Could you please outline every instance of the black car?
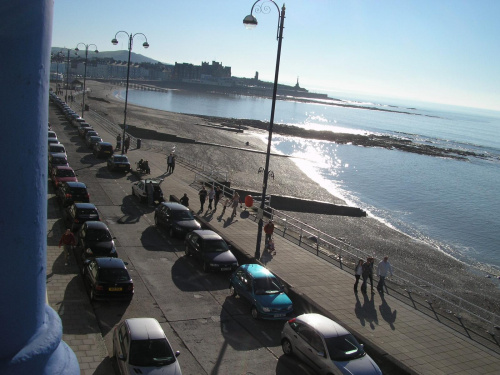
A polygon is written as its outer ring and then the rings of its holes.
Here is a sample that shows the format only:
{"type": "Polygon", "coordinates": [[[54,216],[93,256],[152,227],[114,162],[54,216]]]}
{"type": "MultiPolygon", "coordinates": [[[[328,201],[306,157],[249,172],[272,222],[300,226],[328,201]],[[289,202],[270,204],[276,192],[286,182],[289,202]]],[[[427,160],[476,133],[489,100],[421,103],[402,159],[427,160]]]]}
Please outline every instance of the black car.
{"type": "Polygon", "coordinates": [[[56,193],[59,201],[62,206],[66,207],[76,202],[88,203],[90,196],[88,192],[85,184],[81,182],[63,182],[60,186],[56,193]]]}
{"type": "Polygon", "coordinates": [[[225,241],[216,233],[210,230],[196,230],[187,234],[185,240],[185,253],[187,257],[193,255],[197,260],[201,261],[205,272],[212,270],[225,271],[234,271],[238,266],[237,258],[233,255],[225,241]]]}
{"type": "Polygon", "coordinates": [[[86,143],[88,147],[89,148],[93,149],[94,145],[100,142],[103,142],[102,138],[99,136],[92,136],[86,139],[86,143]]]}
{"type": "Polygon", "coordinates": [[[75,203],[72,205],[67,207],[64,212],[65,223],[67,228],[69,228],[74,232],[80,228],[86,221],[99,221],[100,219],[97,209],[94,204],[90,203],[75,203]]]}
{"type": "Polygon", "coordinates": [[[93,260],[87,260],[84,262],[83,271],[84,284],[88,288],[91,300],[104,299],[122,299],[131,300],[134,294],[134,288],[133,281],[130,276],[124,262],[120,259],[116,258],[97,258],[93,260]]]}
{"type": "Polygon", "coordinates": [[[92,130],[85,131],[85,137],[84,135],[85,141],[87,144],[88,139],[93,136],[99,136],[99,135],[94,129],[90,129],[92,130]]]}
{"type": "Polygon", "coordinates": [[[79,136],[84,139],[85,131],[92,130],[94,130],[93,129],[90,124],[83,122],[84,123],[80,123],[78,129],[79,136]]]}
{"type": "Polygon", "coordinates": [[[50,171],[53,167],[58,166],[69,166],[68,162],[67,157],[65,153],[50,153],[48,157],[48,170],[50,171]]]}
{"type": "Polygon", "coordinates": [[[49,144],[49,154],[53,153],[57,153],[66,154],[66,151],[64,145],[60,143],[51,143],[53,144],[49,144]]]}
{"type": "Polygon", "coordinates": [[[112,171],[113,170],[122,171],[126,173],[131,171],[131,166],[127,156],[123,155],[112,155],[107,161],[107,168],[112,171]]]}
{"type": "Polygon", "coordinates": [[[99,142],[94,145],[93,154],[98,158],[109,157],[113,155],[114,151],[113,145],[111,143],[107,142],[99,142]]]}
{"type": "Polygon", "coordinates": [[[155,210],[155,214],[154,218],[156,226],[165,226],[169,231],[169,235],[172,237],[176,236],[184,238],[186,234],[192,231],[201,229],[201,225],[197,222],[189,209],[181,204],[173,202],[162,202],[155,210]]]}
{"type": "Polygon", "coordinates": [[[100,257],[117,257],[117,254],[113,238],[106,224],[100,221],[86,221],[80,228],[77,233],[77,248],[82,251],[81,256],[83,260],[100,257]]]}

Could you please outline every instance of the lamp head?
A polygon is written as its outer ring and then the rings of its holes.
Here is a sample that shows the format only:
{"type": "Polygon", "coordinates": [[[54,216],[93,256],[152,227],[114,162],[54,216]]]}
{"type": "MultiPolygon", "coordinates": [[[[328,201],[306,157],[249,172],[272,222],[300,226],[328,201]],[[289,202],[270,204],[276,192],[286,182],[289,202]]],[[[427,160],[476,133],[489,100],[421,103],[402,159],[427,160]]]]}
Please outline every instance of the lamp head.
{"type": "Polygon", "coordinates": [[[75,51],[77,51],[78,53],[79,49],[78,46],[77,48],[76,46],[75,51]]]}
{"type": "Polygon", "coordinates": [[[118,40],[115,38],[113,38],[111,42],[113,45],[117,45],[118,44],[118,40]]]}
{"type": "Polygon", "coordinates": [[[243,23],[247,29],[254,29],[257,25],[258,24],[257,20],[252,14],[248,15],[244,18],[243,23]]]}
{"type": "Polygon", "coordinates": [[[149,46],[148,42],[147,41],[143,43],[143,47],[147,49],[149,46]]]}
{"type": "Polygon", "coordinates": [[[99,52],[96,48],[95,53],[99,53],[99,52]]]}

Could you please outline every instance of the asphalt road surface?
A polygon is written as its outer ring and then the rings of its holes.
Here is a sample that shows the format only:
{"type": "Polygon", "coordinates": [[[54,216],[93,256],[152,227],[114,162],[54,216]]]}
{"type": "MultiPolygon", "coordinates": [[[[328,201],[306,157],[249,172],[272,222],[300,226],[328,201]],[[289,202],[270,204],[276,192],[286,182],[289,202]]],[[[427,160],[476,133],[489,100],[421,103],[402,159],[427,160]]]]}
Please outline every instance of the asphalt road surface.
{"type": "MultiPolygon", "coordinates": [[[[95,158],[74,129],[52,105],[49,110],[51,126],[67,149],[69,163],[78,175],[78,180],[86,184],[90,193],[90,201],[96,205],[103,221],[107,224],[114,237],[119,257],[126,262],[135,285],[135,294],[131,303],[112,301],[92,302],[110,357],[113,355],[112,338],[114,325],[127,318],[140,317],[154,317],[160,322],[174,349],[181,352],[179,359],[183,374],[288,374],[315,374],[304,363],[283,355],[280,343],[280,333],[284,322],[256,320],[251,317],[249,304],[239,298],[229,296],[229,274],[204,273],[198,263],[184,255],[183,239],[169,238],[166,230],[154,226],[154,208],[141,203],[131,195],[131,183],[137,180],[134,175],[107,171],[106,160],[95,158]]],[[[113,137],[102,129],[96,128],[105,141],[112,141],[113,137]]]]}

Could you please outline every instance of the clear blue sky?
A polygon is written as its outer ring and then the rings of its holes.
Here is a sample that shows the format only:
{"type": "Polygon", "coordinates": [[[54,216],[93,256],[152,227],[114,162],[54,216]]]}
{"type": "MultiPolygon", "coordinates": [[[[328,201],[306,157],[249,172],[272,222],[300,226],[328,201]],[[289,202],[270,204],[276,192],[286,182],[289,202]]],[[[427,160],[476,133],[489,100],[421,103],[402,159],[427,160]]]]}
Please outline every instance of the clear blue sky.
{"type": "MultiPolygon", "coordinates": [[[[405,99],[500,110],[500,0],[291,0],[286,3],[286,17],[279,78],[279,83],[294,84],[299,76],[301,86],[313,91],[328,92],[337,97],[355,97],[359,95],[405,99]]],[[[202,61],[217,61],[232,68],[232,75],[242,77],[253,77],[257,70],[262,80],[274,81],[277,46],[276,36],[278,13],[274,6],[269,14],[255,14],[260,24],[253,30],[245,30],[242,19],[249,14],[253,0],[84,0],[54,0],[53,46],[73,48],[80,42],[87,44],[95,43],[100,51],[127,49],[127,40],[123,33],[119,38],[120,44],[113,46],[111,40],[117,31],[123,30],[134,33],[145,33],[151,48],[145,50],[142,46],[143,40],[136,36],[133,51],[165,63],[185,62],[200,65],[202,61]]],[[[277,2],[280,8],[284,2],[277,2]]]]}

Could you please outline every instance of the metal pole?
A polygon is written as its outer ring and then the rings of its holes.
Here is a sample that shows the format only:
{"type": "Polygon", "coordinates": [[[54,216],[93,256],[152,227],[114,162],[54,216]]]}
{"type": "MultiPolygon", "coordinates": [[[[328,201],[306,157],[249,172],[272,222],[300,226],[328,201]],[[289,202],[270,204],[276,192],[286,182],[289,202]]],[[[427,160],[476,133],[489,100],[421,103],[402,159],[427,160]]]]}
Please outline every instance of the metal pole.
{"type": "Polygon", "coordinates": [[[122,145],[121,143],[122,148],[121,150],[122,156],[124,153],[124,148],[126,129],[127,106],[128,98],[129,77],[130,71],[130,67],[131,51],[132,47],[133,37],[132,32],[129,36],[129,50],[128,59],[127,70],[126,91],[125,104],[124,115],[123,130],[122,145]]]}
{"type": "Polygon", "coordinates": [[[88,54],[88,50],[89,46],[87,45],[86,44],[86,49],[84,67],[84,82],[83,87],[82,106],[82,119],[84,116],[84,111],[85,99],[86,81],[87,60],[88,54]]]}
{"type": "Polygon", "coordinates": [[[70,54],[70,49],[68,49],[67,52],[67,63],[66,80],[66,87],[65,100],[67,103],[68,99],[68,95],[67,97],[69,82],[69,66],[70,58],[69,60],[70,54]]]}
{"type": "MultiPolygon", "coordinates": [[[[274,85],[273,92],[271,114],[269,128],[268,143],[267,147],[266,158],[263,181],[262,200],[261,198],[260,210],[263,215],[265,206],[265,201],[267,190],[267,186],[269,169],[269,165],[271,149],[273,127],[275,108],[277,91],[280,60],[283,32],[285,13],[285,6],[283,5],[281,10],[278,41],[278,46],[276,64],[274,85]]],[[[263,216],[262,216],[258,223],[257,241],[256,245],[255,258],[259,259],[261,254],[260,250],[263,226],[263,216]]]]}

